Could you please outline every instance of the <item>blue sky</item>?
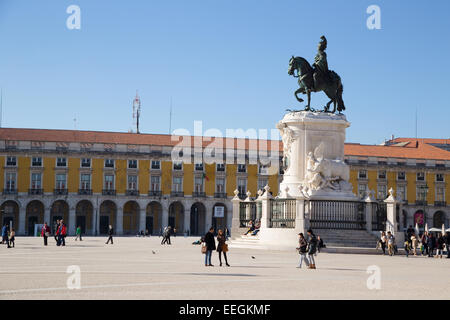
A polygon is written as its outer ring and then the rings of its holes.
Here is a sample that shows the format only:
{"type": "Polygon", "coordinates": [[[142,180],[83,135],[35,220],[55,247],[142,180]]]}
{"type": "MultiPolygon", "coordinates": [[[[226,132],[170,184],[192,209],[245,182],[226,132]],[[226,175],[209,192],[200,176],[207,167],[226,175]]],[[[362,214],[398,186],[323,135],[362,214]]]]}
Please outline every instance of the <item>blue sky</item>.
{"type": "MultiPolygon", "coordinates": [[[[292,55],[304,57],[312,63],[320,36],[324,34],[328,39],[328,66],[339,73],[343,81],[347,116],[352,125],[347,134],[348,142],[380,143],[390,136],[415,136],[415,115],[418,108],[418,133],[419,137],[450,138],[450,104],[448,96],[450,81],[449,37],[450,25],[450,1],[323,0],[319,1],[293,0],[270,1],[266,0],[221,1],[215,0],[141,0],[117,1],[95,0],[0,0],[0,85],[3,89],[3,127],[74,129],[75,116],[78,130],[128,131],[132,126],[131,104],[137,89],[143,101],[141,132],[168,133],[170,99],[174,100],[172,128],[185,128],[193,132],[193,121],[202,119],[204,128],[239,128],[272,129],[288,108],[301,108],[293,94],[297,87],[297,80],[287,75],[288,61],[292,55]],[[370,30],[366,27],[367,7],[376,3],[381,9],[382,30],[370,30]],[[73,4],[81,7],[81,30],[66,29],[67,7],[73,4]]],[[[313,95],[313,107],[322,107],[327,100],[322,92],[313,95]]]]}

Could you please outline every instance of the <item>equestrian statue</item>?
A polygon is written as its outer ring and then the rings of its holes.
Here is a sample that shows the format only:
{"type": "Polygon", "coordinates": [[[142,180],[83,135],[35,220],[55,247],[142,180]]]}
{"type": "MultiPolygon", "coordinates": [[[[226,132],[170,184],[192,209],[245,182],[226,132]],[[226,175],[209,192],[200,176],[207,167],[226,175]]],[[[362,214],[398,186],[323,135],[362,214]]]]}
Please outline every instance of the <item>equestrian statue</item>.
{"type": "Polygon", "coordinates": [[[315,58],[315,63],[311,66],[305,58],[292,56],[289,63],[288,74],[297,78],[300,88],[295,93],[295,97],[299,102],[303,102],[304,100],[298,96],[299,93],[306,94],[308,101],[304,111],[316,111],[311,106],[311,92],[317,92],[324,91],[330,100],[324,108],[323,112],[329,112],[334,113],[337,111],[340,113],[346,109],[342,97],[343,91],[343,87],[340,76],[335,72],[328,69],[327,56],[325,51],[327,48],[327,39],[322,35],[318,48],[318,52],[315,58]],[[330,112],[330,107],[333,102],[333,110],[330,112]]]}

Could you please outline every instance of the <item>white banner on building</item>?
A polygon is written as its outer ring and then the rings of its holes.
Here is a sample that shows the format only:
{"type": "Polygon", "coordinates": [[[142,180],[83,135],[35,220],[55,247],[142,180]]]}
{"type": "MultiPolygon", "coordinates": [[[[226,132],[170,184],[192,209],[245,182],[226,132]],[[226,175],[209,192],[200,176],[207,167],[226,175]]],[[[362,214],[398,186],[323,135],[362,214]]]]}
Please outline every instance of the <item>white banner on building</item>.
{"type": "Polygon", "coordinates": [[[224,218],[224,214],[225,210],[223,209],[226,209],[222,206],[216,206],[214,209],[214,217],[217,218],[224,218]]]}

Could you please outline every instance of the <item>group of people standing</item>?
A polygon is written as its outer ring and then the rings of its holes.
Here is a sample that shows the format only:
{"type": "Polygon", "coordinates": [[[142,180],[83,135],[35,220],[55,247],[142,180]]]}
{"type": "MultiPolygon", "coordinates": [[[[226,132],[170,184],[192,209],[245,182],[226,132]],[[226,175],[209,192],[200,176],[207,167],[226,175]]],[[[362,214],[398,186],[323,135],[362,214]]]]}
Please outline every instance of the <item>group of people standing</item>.
{"type": "Polygon", "coordinates": [[[212,253],[215,249],[219,255],[219,261],[221,267],[222,265],[222,252],[224,257],[226,266],[230,267],[227,259],[228,245],[226,242],[227,240],[227,236],[222,229],[218,229],[217,240],[218,244],[216,245],[214,234],[214,229],[215,228],[211,227],[204,237],[201,239],[202,245],[202,253],[205,254],[205,266],[214,266],[211,261],[212,253]]]}
{"type": "MultiPolygon", "coordinates": [[[[405,252],[407,257],[411,254],[417,256],[419,251],[422,256],[442,258],[445,247],[447,251],[447,258],[450,258],[450,233],[448,232],[444,235],[440,233],[436,236],[431,232],[425,232],[422,234],[417,235],[411,225],[407,230],[404,245],[405,252]]],[[[391,256],[398,253],[398,251],[394,235],[390,232],[382,232],[377,244],[377,249],[381,247],[383,254],[386,254],[386,246],[388,249],[388,254],[391,256]]]]}
{"type": "MultiPolygon", "coordinates": [[[[66,245],[65,240],[67,236],[67,227],[63,220],[62,219],[56,221],[54,229],[54,237],[57,246],[64,246],[66,245]]],[[[48,222],[45,222],[41,230],[41,237],[43,237],[44,241],[44,246],[48,246],[48,238],[51,234],[51,230],[47,223],[48,222]]],[[[81,236],[80,239],[81,241],[81,236]]]]}
{"type": "Polygon", "coordinates": [[[7,246],[7,248],[14,248],[15,246],[15,231],[12,227],[10,232],[9,228],[10,229],[8,224],[5,224],[2,228],[1,232],[2,238],[2,244],[6,244],[7,246]]]}
{"type": "Polygon", "coordinates": [[[303,233],[299,233],[299,246],[297,249],[300,255],[300,259],[299,264],[297,268],[301,268],[304,261],[308,269],[316,269],[315,259],[314,257],[318,250],[318,245],[319,241],[313,231],[310,229],[307,231],[308,239],[306,239],[303,233]]]}

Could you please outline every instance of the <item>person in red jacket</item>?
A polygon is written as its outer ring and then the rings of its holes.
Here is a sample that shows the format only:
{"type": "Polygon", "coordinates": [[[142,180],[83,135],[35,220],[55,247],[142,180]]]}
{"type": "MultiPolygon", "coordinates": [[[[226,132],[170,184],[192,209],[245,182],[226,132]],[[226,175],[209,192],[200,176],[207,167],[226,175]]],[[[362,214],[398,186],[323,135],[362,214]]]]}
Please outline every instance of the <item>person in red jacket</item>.
{"type": "Polygon", "coordinates": [[[50,236],[50,232],[51,232],[50,228],[46,222],[45,222],[43,227],[42,228],[41,233],[41,237],[45,238],[44,239],[44,246],[47,246],[48,244],[48,237],[50,236]]]}
{"type": "Polygon", "coordinates": [[[65,238],[67,235],[67,228],[63,220],[61,220],[60,223],[59,227],[57,231],[58,241],[57,245],[60,246],[65,246],[65,238]]]}

